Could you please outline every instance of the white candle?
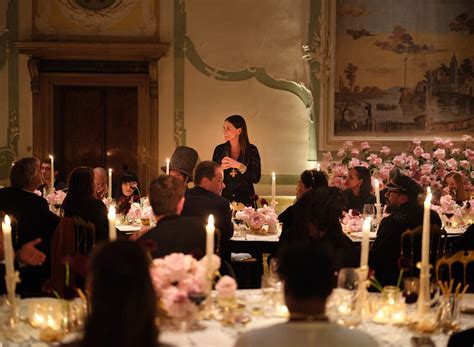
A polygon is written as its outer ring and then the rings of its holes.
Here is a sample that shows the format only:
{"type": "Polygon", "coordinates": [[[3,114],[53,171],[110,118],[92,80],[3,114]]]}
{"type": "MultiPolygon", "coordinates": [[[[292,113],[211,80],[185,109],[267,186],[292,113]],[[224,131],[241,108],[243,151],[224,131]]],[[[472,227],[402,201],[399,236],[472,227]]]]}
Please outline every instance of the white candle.
{"type": "Polygon", "coordinates": [[[107,197],[110,199],[112,199],[112,170],[110,167],[108,170],[108,193],[107,197]]]}
{"type": "Polygon", "coordinates": [[[318,161],[317,166],[317,171],[320,171],[320,164],[318,161]]]}
{"type": "Polygon", "coordinates": [[[427,195],[424,204],[423,226],[422,235],[422,269],[424,266],[429,267],[429,259],[430,237],[430,220],[431,200],[432,196],[430,188],[428,186],[427,191],[427,195]]]}
{"type": "Polygon", "coordinates": [[[116,211],[114,206],[110,206],[109,209],[108,215],[109,231],[109,240],[112,241],[116,240],[117,237],[115,225],[116,217],[116,211]]]}
{"type": "Polygon", "coordinates": [[[51,176],[50,189],[50,193],[53,193],[54,191],[54,182],[55,178],[54,167],[54,159],[53,155],[49,155],[49,157],[51,161],[51,176]]]}
{"type": "Polygon", "coordinates": [[[382,203],[380,201],[380,187],[378,179],[374,179],[375,191],[376,199],[376,203],[378,204],[382,203]]]}
{"type": "Polygon", "coordinates": [[[214,221],[214,217],[211,213],[208,218],[208,222],[206,228],[206,255],[208,263],[208,276],[212,276],[211,270],[212,268],[212,260],[214,252],[214,236],[215,230],[214,221]]]}
{"type": "Polygon", "coordinates": [[[11,230],[11,222],[9,216],[6,214],[2,225],[3,234],[4,256],[6,271],[6,276],[10,278],[14,277],[14,255],[12,243],[11,230]]]}
{"type": "Polygon", "coordinates": [[[271,191],[271,199],[272,199],[271,203],[271,207],[275,210],[276,206],[276,176],[275,172],[272,172],[272,176],[271,191]]]}
{"type": "Polygon", "coordinates": [[[169,170],[170,160],[168,157],[166,160],[166,175],[169,175],[169,170]]]}
{"type": "Polygon", "coordinates": [[[361,250],[360,263],[360,267],[362,268],[366,266],[368,266],[369,248],[369,233],[371,225],[371,218],[370,216],[365,219],[365,220],[363,224],[362,235],[361,250]]]}

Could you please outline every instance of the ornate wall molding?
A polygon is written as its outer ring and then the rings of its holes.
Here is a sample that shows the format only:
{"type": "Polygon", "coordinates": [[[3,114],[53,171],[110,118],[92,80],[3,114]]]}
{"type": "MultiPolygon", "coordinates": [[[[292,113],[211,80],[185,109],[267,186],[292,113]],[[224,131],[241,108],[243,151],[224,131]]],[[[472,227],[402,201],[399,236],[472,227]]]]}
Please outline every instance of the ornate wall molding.
{"type": "Polygon", "coordinates": [[[312,108],[313,102],[313,98],[310,90],[301,83],[280,79],[276,79],[267,73],[264,67],[246,66],[242,69],[237,71],[229,71],[211,66],[202,59],[198,53],[191,39],[186,35],[184,43],[184,47],[185,55],[189,62],[199,71],[206,76],[222,81],[232,81],[230,82],[242,81],[254,78],[262,84],[270,88],[286,91],[292,93],[300,99],[308,110],[312,108]]]}
{"type": "Polygon", "coordinates": [[[84,36],[84,33],[103,35],[120,35],[138,37],[149,37],[154,36],[158,25],[153,8],[153,0],[121,0],[109,1],[109,4],[104,5],[96,9],[89,8],[91,4],[83,4],[79,1],[73,0],[41,0],[41,6],[39,6],[35,17],[35,25],[40,34],[56,40],[58,36],[77,35],[84,36]],[[51,23],[52,6],[57,6],[64,18],[69,21],[79,26],[79,28],[70,27],[66,29],[62,28],[63,33],[51,23]],[[133,10],[140,7],[141,19],[141,25],[136,28],[125,28],[117,27],[118,24],[129,16],[133,10]]]}

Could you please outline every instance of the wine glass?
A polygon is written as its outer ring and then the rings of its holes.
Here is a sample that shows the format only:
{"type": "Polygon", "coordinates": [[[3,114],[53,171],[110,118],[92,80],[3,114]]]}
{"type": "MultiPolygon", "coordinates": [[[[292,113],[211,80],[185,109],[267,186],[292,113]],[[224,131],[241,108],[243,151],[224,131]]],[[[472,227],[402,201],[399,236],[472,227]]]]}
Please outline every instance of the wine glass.
{"type": "Polygon", "coordinates": [[[364,204],[363,209],[362,216],[363,214],[364,219],[368,217],[373,217],[375,214],[375,209],[374,204],[364,204]]]}
{"type": "Polygon", "coordinates": [[[411,277],[409,277],[404,279],[404,286],[403,295],[405,299],[406,304],[411,304],[416,303],[419,293],[419,278],[411,277]]]}
{"type": "Polygon", "coordinates": [[[340,288],[352,291],[357,289],[359,280],[359,276],[356,268],[343,268],[339,271],[338,276],[337,283],[337,287],[340,288]]]}

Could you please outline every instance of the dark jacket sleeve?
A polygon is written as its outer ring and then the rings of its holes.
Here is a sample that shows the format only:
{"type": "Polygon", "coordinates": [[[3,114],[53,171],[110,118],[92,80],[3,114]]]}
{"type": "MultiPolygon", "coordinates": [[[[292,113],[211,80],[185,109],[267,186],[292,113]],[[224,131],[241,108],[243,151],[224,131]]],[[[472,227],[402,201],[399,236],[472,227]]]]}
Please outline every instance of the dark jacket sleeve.
{"type": "Polygon", "coordinates": [[[95,215],[95,219],[96,220],[92,221],[96,228],[96,242],[98,242],[103,241],[108,239],[108,228],[107,209],[105,205],[101,201],[97,200],[95,202],[96,205],[95,210],[97,211],[95,215]]]}
{"type": "Polygon", "coordinates": [[[261,176],[261,165],[259,153],[257,147],[253,145],[250,145],[247,151],[247,163],[243,163],[247,166],[247,169],[243,175],[246,180],[252,183],[259,183],[261,176]]]}
{"type": "Polygon", "coordinates": [[[230,206],[224,202],[219,207],[220,212],[219,215],[222,220],[219,221],[219,225],[221,232],[221,240],[226,241],[232,238],[234,232],[232,220],[232,213],[230,209],[230,206]]]}

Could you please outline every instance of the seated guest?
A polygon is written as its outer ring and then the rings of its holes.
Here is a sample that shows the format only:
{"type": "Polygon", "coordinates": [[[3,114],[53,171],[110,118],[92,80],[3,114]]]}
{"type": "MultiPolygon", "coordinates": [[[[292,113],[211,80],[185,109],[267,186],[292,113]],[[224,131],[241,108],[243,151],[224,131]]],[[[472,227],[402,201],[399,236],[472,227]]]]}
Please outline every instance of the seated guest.
{"type": "Polygon", "coordinates": [[[70,347],[101,347],[105,346],[130,347],[138,346],[143,347],[155,347],[159,346],[158,337],[158,329],[155,323],[156,315],[156,295],[150,279],[147,258],[140,246],[130,241],[116,241],[104,245],[95,252],[92,259],[89,290],[90,298],[90,314],[87,319],[82,340],[63,345],[70,347]]]}
{"type": "MultiPolygon", "coordinates": [[[[44,197],[45,196],[50,193],[51,183],[51,158],[41,160],[40,169],[41,173],[43,182],[37,188],[41,193],[44,197]]],[[[57,164],[55,165],[54,180],[54,190],[63,190],[67,188],[67,185],[59,179],[59,172],[57,169],[57,164]]]]}
{"type": "Polygon", "coordinates": [[[467,229],[461,236],[454,238],[452,248],[452,252],[453,254],[459,251],[463,250],[467,251],[474,250],[474,224],[471,224],[467,229]]]}
{"type": "MultiPolygon", "coordinates": [[[[179,178],[183,183],[185,187],[193,180],[193,172],[199,160],[199,157],[197,151],[190,147],[184,146],[178,146],[175,150],[170,160],[169,167],[169,175],[179,178]]],[[[166,166],[162,166],[161,170],[166,173],[166,166]]]]}
{"type": "Polygon", "coordinates": [[[173,176],[162,175],[151,182],[149,192],[149,200],[157,222],[156,227],[148,231],[138,240],[146,243],[149,240],[153,241],[156,245],[152,251],[153,258],[159,258],[175,252],[179,252],[192,255],[199,259],[205,255],[206,237],[205,225],[201,218],[188,216],[180,216],[183,209],[185,199],[184,194],[185,188],[181,180],[173,176]]]}
{"type": "Polygon", "coordinates": [[[323,247],[313,244],[295,244],[282,251],[279,257],[278,273],[284,284],[284,298],[290,314],[289,322],[271,326],[266,328],[252,330],[240,336],[235,345],[236,347],[285,346],[362,346],[366,347],[377,346],[376,342],[371,336],[356,330],[352,330],[330,322],[325,314],[326,301],[332,291],[334,268],[330,255],[323,247]]]}
{"type": "Polygon", "coordinates": [[[456,333],[452,334],[448,341],[448,343],[447,347],[472,347],[474,343],[474,328],[468,328],[470,329],[463,330],[456,333]]]}
{"type": "Polygon", "coordinates": [[[374,204],[376,201],[375,196],[371,192],[371,180],[370,171],[366,168],[362,166],[356,166],[350,170],[346,182],[347,189],[343,193],[343,199],[346,211],[350,209],[356,210],[362,213],[363,211],[364,204],[374,204]]]}
{"type": "Polygon", "coordinates": [[[97,199],[95,194],[94,175],[92,168],[88,167],[77,167],[70,173],[68,184],[68,193],[63,202],[62,208],[63,208],[65,217],[72,217],[76,216],[81,217],[84,221],[93,223],[95,227],[95,241],[98,242],[108,239],[108,228],[107,209],[101,200],[97,199]]]}
{"type": "Polygon", "coordinates": [[[95,194],[96,198],[102,200],[107,197],[108,189],[108,180],[107,173],[105,169],[101,167],[97,167],[93,169],[94,175],[95,194]]]}
{"type": "MultiPolygon", "coordinates": [[[[46,255],[45,261],[38,261],[37,266],[23,266],[19,268],[21,281],[17,288],[17,292],[22,296],[41,296],[42,292],[41,288],[43,284],[50,276],[50,246],[53,235],[59,220],[58,216],[50,211],[47,201],[34,193],[36,189],[42,182],[40,167],[40,161],[36,158],[29,157],[18,160],[11,169],[10,176],[11,187],[4,188],[0,190],[0,210],[9,215],[14,217],[17,221],[17,232],[12,236],[13,246],[16,252],[22,248],[25,244],[29,243],[44,255],[46,255]]],[[[17,259],[21,260],[21,256],[17,259]]]]}
{"type": "Polygon", "coordinates": [[[294,206],[294,223],[280,238],[280,245],[290,244],[302,242],[323,244],[333,252],[336,268],[349,267],[358,266],[359,254],[354,243],[344,234],[339,220],[342,215],[342,202],[341,195],[338,189],[334,187],[328,188],[323,186],[310,191],[303,195],[294,206]]]}
{"type": "Polygon", "coordinates": [[[228,248],[227,242],[233,235],[232,213],[231,213],[229,201],[221,196],[222,190],[225,186],[223,182],[224,176],[223,170],[218,163],[210,161],[204,161],[196,166],[194,173],[194,183],[195,187],[187,190],[185,194],[185,201],[182,213],[182,216],[195,216],[200,218],[203,223],[207,223],[208,216],[213,213],[216,227],[220,232],[220,241],[221,250],[220,254],[225,260],[230,261],[230,252],[228,248]]]}
{"type": "MultiPolygon", "coordinates": [[[[401,253],[401,234],[408,229],[413,229],[418,226],[423,224],[423,208],[418,202],[418,195],[423,192],[422,188],[410,177],[400,174],[395,177],[387,186],[388,190],[387,195],[388,204],[386,210],[390,215],[382,219],[377,234],[376,238],[370,250],[369,263],[370,267],[374,269],[376,278],[384,285],[396,285],[399,274],[399,269],[397,265],[397,261],[401,253]]],[[[437,212],[431,211],[431,224],[442,225],[437,212]]]]}
{"type": "Polygon", "coordinates": [[[134,173],[129,172],[125,172],[121,178],[121,185],[120,183],[121,190],[116,202],[117,206],[117,213],[126,215],[129,211],[132,203],[138,202],[139,204],[141,195],[140,192],[138,178],[134,173]]]}
{"type": "MultiPolygon", "coordinates": [[[[304,170],[297,183],[296,190],[296,202],[301,199],[304,194],[319,187],[328,187],[328,181],[325,173],[321,171],[313,170],[304,170]]],[[[283,228],[282,233],[286,234],[293,224],[294,220],[294,205],[291,205],[283,212],[278,216],[278,220],[283,224],[283,228]]]]}
{"type": "Polygon", "coordinates": [[[456,202],[457,204],[461,204],[468,199],[468,195],[464,187],[463,178],[458,172],[450,172],[444,177],[443,182],[443,187],[448,189],[449,193],[456,202]]]}

